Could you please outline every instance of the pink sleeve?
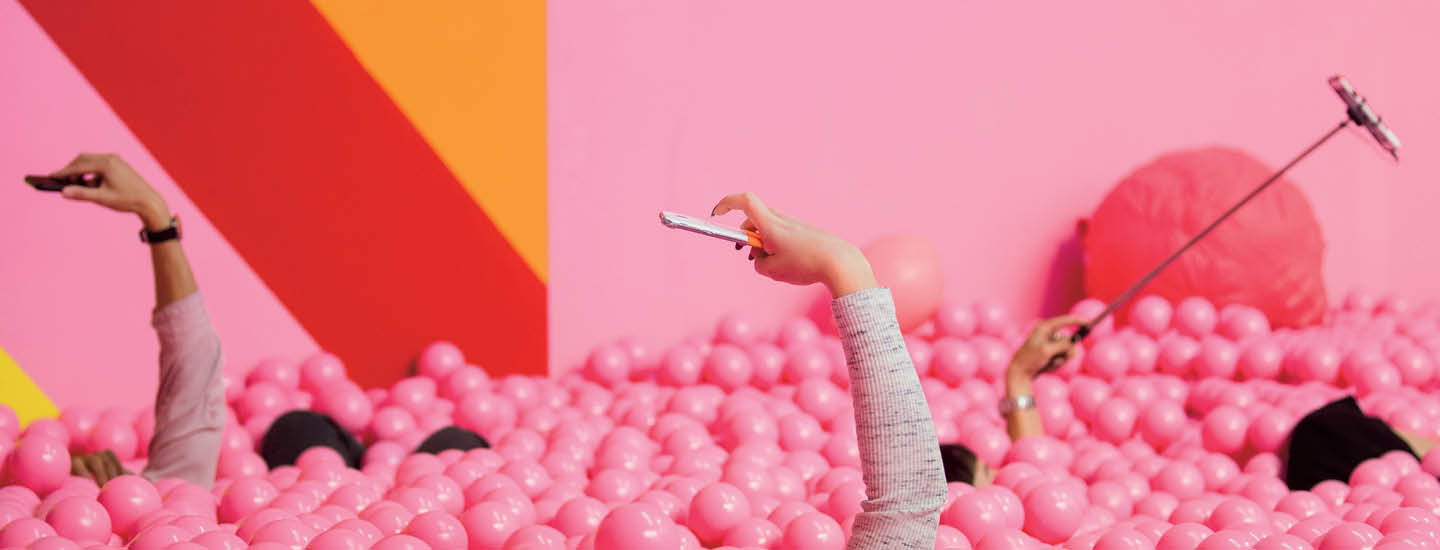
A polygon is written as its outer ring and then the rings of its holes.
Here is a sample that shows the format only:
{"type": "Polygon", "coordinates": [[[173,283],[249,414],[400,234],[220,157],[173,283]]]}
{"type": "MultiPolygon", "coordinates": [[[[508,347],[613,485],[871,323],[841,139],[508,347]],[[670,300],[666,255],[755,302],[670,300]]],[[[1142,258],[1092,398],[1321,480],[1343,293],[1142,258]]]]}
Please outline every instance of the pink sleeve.
{"type": "Polygon", "coordinates": [[[200,295],[196,293],[154,311],[153,322],[160,343],[159,382],[155,405],[155,431],[149,447],[149,461],[142,475],[153,481],[166,478],[176,478],[208,488],[213,486],[225,417],[224,393],[221,378],[222,359],[220,340],[210,322],[200,295]]]}

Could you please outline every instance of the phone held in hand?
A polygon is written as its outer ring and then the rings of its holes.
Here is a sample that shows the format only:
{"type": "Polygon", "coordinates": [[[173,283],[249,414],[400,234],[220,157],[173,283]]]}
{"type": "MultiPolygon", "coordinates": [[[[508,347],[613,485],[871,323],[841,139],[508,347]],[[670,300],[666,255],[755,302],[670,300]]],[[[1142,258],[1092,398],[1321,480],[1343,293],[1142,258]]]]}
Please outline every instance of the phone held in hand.
{"type": "Polygon", "coordinates": [[[661,211],[660,220],[663,225],[670,228],[679,229],[727,241],[763,249],[763,244],[758,234],[753,232],[714,223],[703,219],[667,211],[661,211]]]}
{"type": "Polygon", "coordinates": [[[65,177],[57,177],[34,175],[29,175],[24,178],[26,182],[39,191],[56,192],[60,191],[65,187],[72,185],[79,185],[89,187],[97,187],[100,181],[98,176],[88,179],[83,175],[76,175],[65,177]]]}

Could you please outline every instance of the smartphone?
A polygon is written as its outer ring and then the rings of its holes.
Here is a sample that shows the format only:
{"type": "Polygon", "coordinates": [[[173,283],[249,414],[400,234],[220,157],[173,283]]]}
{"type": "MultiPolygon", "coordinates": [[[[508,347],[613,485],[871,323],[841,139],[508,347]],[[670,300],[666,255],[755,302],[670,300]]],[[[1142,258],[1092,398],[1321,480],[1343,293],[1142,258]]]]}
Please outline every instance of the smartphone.
{"type": "Polygon", "coordinates": [[[1381,119],[1343,77],[1339,76],[1329,78],[1329,83],[1334,91],[1340,96],[1347,106],[1347,113],[1353,122],[1365,128],[1385,150],[1398,160],[1398,149],[1400,145],[1398,138],[1392,131],[1382,124],[1381,119]]]}
{"type": "Polygon", "coordinates": [[[72,185],[80,185],[90,187],[95,187],[99,185],[99,178],[88,179],[83,175],[77,175],[65,177],[55,177],[35,175],[29,175],[24,178],[26,182],[36,189],[41,191],[56,192],[60,191],[65,187],[72,185]]]}
{"type": "Polygon", "coordinates": [[[667,227],[684,230],[732,242],[763,249],[763,243],[758,234],[749,231],[713,223],[707,220],[667,211],[661,211],[660,216],[661,223],[667,227]]]}

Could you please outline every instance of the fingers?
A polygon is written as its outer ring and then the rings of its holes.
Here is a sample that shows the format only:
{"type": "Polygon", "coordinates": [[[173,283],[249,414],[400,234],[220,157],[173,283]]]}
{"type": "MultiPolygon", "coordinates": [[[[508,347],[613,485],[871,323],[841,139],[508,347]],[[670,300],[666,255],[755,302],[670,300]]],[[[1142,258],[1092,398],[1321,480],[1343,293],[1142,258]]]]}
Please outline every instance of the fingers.
{"type": "Polygon", "coordinates": [[[65,186],[61,191],[61,195],[66,199],[94,202],[99,202],[111,192],[109,189],[88,187],[76,185],[65,186]]]}
{"type": "Polygon", "coordinates": [[[1087,320],[1080,317],[1071,315],[1064,315],[1045,320],[1038,324],[1036,329],[1043,328],[1052,331],[1065,327],[1084,324],[1087,320]]]}
{"type": "Polygon", "coordinates": [[[753,193],[744,193],[734,194],[724,197],[712,210],[712,215],[721,215],[736,210],[740,210],[746,214],[748,223],[752,223],[756,231],[764,233],[764,228],[768,226],[774,215],[764,203],[753,193]]]}
{"type": "Polygon", "coordinates": [[[88,467],[85,460],[87,457],[82,456],[72,458],[71,475],[85,478],[96,479],[88,467]]]}
{"type": "Polygon", "coordinates": [[[53,177],[58,177],[78,175],[87,173],[98,172],[103,172],[115,155],[107,155],[87,153],[82,153],[64,167],[50,175],[53,177]]]}

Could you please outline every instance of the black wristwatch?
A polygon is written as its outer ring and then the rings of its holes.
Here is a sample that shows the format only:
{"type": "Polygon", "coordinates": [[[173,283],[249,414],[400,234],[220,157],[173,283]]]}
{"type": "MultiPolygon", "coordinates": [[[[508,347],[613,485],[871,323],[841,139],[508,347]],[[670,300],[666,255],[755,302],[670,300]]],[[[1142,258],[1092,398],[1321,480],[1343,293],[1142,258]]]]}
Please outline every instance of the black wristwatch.
{"type": "Polygon", "coordinates": [[[153,245],[171,240],[176,240],[180,238],[180,232],[178,216],[172,216],[170,225],[167,228],[156,231],[151,231],[146,228],[142,227],[139,233],[140,241],[153,245]]]}

